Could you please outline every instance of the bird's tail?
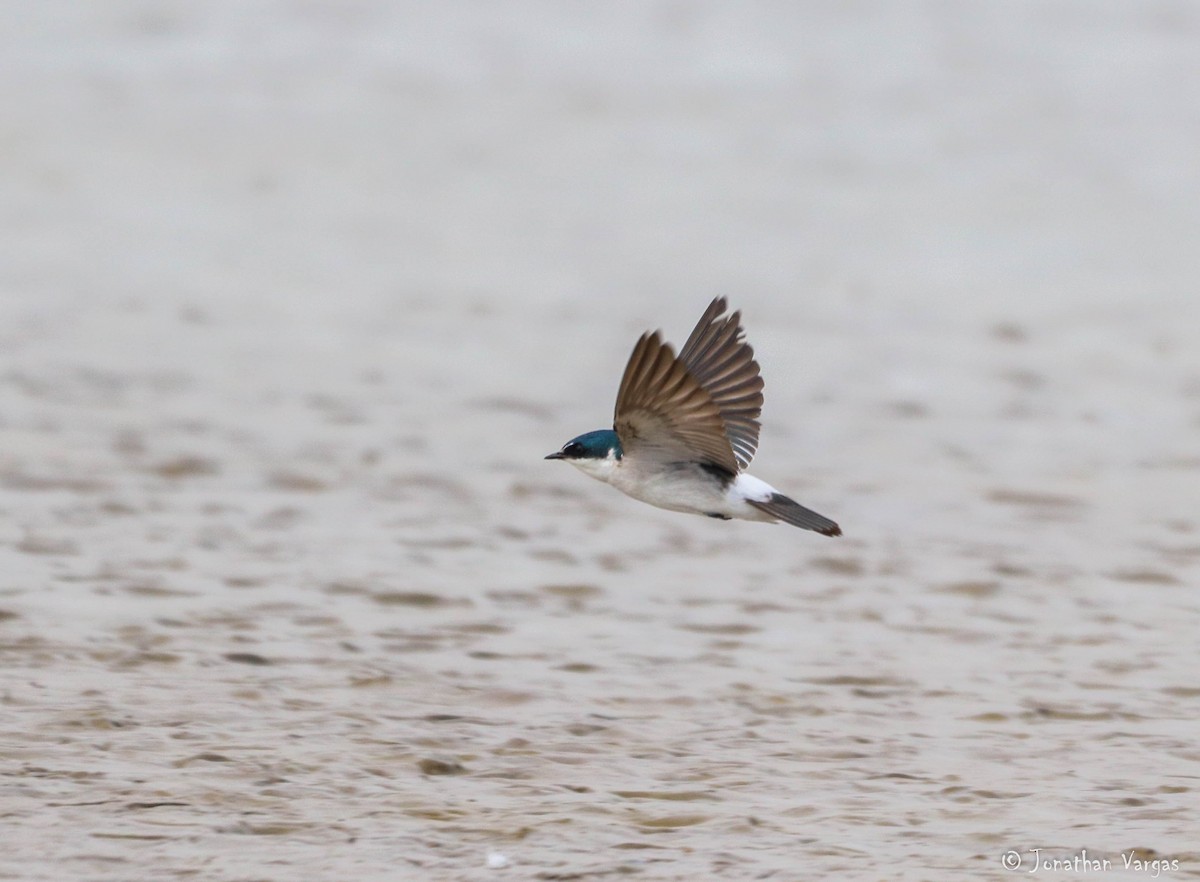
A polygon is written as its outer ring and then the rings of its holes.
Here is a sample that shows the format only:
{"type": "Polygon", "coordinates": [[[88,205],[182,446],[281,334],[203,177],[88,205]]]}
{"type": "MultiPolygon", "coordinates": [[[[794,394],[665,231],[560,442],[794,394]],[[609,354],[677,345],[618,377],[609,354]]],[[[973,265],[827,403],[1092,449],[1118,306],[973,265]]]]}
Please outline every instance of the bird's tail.
{"type": "Polygon", "coordinates": [[[827,536],[841,536],[841,530],[837,523],[800,505],[785,495],[774,492],[767,501],[746,500],[749,504],[783,522],[805,529],[812,530],[827,536]]]}

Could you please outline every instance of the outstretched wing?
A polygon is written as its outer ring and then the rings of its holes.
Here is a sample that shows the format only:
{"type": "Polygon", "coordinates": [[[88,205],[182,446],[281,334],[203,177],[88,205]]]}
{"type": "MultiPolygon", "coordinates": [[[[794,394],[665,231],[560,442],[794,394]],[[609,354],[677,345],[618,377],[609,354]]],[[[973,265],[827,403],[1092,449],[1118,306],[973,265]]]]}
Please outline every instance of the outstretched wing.
{"type": "Polygon", "coordinates": [[[740,311],[725,317],[726,301],[722,296],[713,300],[679,353],[679,359],[687,370],[707,392],[717,406],[725,425],[726,434],[740,468],[745,470],[756,452],[760,428],[758,420],[763,402],[763,381],[751,346],[744,341],[744,330],[740,325],[740,311]]]}
{"type": "Polygon", "coordinates": [[[644,458],[664,461],[696,461],[716,466],[732,474],[737,473],[737,464],[717,405],[669,346],[656,332],[644,334],[639,340],[627,364],[618,394],[613,424],[624,452],[644,458]]]}
{"type": "Polygon", "coordinates": [[[617,399],[614,425],[624,450],[665,461],[687,459],[714,465],[734,475],[748,464],[757,447],[763,385],[751,347],[744,342],[737,312],[725,318],[726,301],[718,297],[707,308],[678,357],[656,332],[643,335],[628,362],[617,399]]]}

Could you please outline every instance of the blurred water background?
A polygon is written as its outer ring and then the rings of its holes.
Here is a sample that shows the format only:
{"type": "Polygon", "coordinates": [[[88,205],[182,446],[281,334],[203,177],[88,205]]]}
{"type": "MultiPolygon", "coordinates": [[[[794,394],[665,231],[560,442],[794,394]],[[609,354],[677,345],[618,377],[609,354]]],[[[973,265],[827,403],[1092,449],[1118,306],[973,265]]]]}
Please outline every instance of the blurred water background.
{"type": "Polygon", "coordinates": [[[951,879],[1005,876],[1000,855],[1109,858],[1105,879],[1147,878],[1152,860],[1174,861],[1169,878],[1197,878],[1200,565],[1200,8],[1189,2],[613,3],[51,2],[9,5],[0,41],[4,88],[0,167],[0,807],[0,878],[13,879],[951,879]],[[741,309],[768,386],[756,474],[841,523],[845,538],[675,515],[640,505],[543,457],[574,434],[607,425],[621,369],[638,333],[659,326],[678,344],[714,295],[741,309]]]}

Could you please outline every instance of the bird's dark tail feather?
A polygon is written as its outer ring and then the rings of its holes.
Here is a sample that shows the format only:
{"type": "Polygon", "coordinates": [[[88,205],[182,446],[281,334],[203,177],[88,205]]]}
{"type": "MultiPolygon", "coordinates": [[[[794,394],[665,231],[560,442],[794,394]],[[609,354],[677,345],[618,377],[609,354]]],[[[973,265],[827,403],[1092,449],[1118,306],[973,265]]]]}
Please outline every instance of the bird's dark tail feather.
{"type": "Polygon", "coordinates": [[[841,530],[837,523],[821,515],[802,506],[783,494],[775,493],[765,502],[746,500],[754,507],[786,523],[805,529],[812,530],[827,536],[841,536],[841,530]]]}

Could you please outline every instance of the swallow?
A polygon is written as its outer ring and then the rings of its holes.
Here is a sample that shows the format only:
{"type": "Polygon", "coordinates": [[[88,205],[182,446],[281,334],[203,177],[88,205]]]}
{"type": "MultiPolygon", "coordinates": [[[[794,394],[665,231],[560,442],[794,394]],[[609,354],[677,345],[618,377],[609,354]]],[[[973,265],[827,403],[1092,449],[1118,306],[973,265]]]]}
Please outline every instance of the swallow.
{"type": "Polygon", "coordinates": [[[836,522],[795,502],[764,481],[744,472],[757,451],[764,386],[752,347],[745,342],[740,311],[726,316],[726,300],[719,296],[708,306],[678,355],[657,331],[643,334],[633,349],[619,387],[612,427],[580,434],[544,459],[564,461],[633,498],[660,508],[716,518],[785,523],[829,536],[842,535],[836,522]]]}

